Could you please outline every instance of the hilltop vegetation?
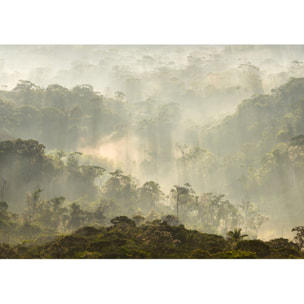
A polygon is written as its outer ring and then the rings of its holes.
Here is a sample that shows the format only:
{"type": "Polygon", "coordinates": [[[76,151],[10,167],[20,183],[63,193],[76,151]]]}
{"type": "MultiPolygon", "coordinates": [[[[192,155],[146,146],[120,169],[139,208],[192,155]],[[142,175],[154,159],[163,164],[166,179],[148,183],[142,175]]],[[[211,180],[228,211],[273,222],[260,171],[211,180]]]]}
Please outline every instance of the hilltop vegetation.
{"type": "Polygon", "coordinates": [[[290,258],[303,258],[303,255],[298,244],[283,238],[275,239],[268,242],[264,242],[260,240],[242,240],[242,237],[237,237],[237,231],[231,231],[231,235],[228,239],[212,234],[201,233],[195,230],[188,230],[182,225],[176,226],[168,224],[166,220],[155,220],[150,223],[142,224],[137,226],[134,221],[124,216],[120,216],[111,220],[113,225],[109,227],[93,228],[95,227],[84,227],[74,232],[73,234],[60,236],[53,240],[40,245],[34,242],[25,243],[25,242],[13,247],[6,244],[0,245],[0,258],[50,258],[69,259],[73,258],[94,259],[157,259],[161,258],[182,259],[186,258],[195,259],[251,259],[262,258],[267,259],[290,258]]]}

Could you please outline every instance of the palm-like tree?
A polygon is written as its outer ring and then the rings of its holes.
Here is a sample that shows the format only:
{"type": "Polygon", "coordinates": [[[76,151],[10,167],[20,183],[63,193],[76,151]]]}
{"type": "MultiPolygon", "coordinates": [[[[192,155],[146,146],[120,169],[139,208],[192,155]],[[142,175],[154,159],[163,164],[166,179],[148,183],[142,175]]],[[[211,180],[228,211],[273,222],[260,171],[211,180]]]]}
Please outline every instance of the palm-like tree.
{"type": "Polygon", "coordinates": [[[229,239],[235,242],[237,242],[243,239],[243,238],[249,236],[246,234],[241,234],[241,230],[243,229],[239,228],[234,228],[234,230],[232,231],[227,232],[227,235],[229,239]]]}

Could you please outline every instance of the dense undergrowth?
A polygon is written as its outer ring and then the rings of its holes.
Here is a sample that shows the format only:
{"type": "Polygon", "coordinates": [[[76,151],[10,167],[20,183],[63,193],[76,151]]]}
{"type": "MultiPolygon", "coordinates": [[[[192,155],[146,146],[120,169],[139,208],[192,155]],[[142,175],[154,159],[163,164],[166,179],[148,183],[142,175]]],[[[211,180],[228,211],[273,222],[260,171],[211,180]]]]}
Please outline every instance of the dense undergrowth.
{"type": "Polygon", "coordinates": [[[25,241],[15,246],[4,244],[0,245],[0,258],[21,259],[132,259],[257,259],[273,259],[302,258],[303,255],[298,244],[283,238],[274,239],[267,242],[257,239],[248,240],[235,233],[226,238],[213,234],[202,233],[195,230],[188,230],[182,225],[174,226],[168,225],[166,221],[158,220],[137,227],[135,221],[123,216],[112,219],[112,226],[95,228],[89,226],[78,229],[73,234],[59,235],[51,240],[40,243],[43,240],[25,241]]]}

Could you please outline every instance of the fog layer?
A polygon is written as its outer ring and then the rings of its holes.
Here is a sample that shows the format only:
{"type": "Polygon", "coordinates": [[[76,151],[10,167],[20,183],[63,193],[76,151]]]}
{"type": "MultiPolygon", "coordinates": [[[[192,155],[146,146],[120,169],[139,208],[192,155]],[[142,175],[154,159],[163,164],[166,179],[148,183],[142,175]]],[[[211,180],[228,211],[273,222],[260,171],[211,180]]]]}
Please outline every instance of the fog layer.
{"type": "MultiPolygon", "coordinates": [[[[102,46],[64,46],[46,45],[42,46],[0,46],[0,131],[1,141],[12,142],[1,146],[3,152],[12,151],[15,156],[3,156],[1,166],[1,199],[10,202],[12,210],[23,210],[25,194],[43,186],[42,198],[46,200],[62,195],[71,201],[81,198],[88,203],[101,199],[107,199],[130,210],[130,216],[140,212],[149,214],[160,205],[167,206],[174,214],[174,190],[178,195],[178,188],[173,186],[190,184],[196,196],[186,202],[188,207],[179,215],[181,222],[215,232],[224,233],[226,228],[235,224],[231,218],[230,223],[222,218],[217,227],[212,220],[202,220],[203,216],[194,206],[217,197],[209,194],[224,195],[236,207],[251,201],[265,217],[254,233],[265,238],[289,236],[292,227],[301,224],[304,173],[303,168],[303,144],[301,136],[304,132],[303,114],[304,86],[304,46],[102,46]],[[22,143],[13,141],[19,138],[23,140],[34,139],[45,146],[45,151],[26,162],[18,156],[18,146],[22,143]],[[159,197],[148,206],[135,203],[142,193],[146,181],[153,181],[160,186],[159,197]],[[121,182],[128,176],[128,184],[135,189],[122,197],[109,191],[113,178],[121,182]],[[21,178],[14,170],[22,163],[25,167],[37,165],[36,170],[21,178]],[[107,169],[102,174],[87,168],[92,165],[107,169]],[[53,161],[49,168],[45,155],[53,161]],[[55,167],[60,171],[55,179],[55,167]],[[44,175],[50,167],[49,175],[44,175]],[[133,200],[134,206],[128,205],[133,200]]],[[[31,147],[38,147],[36,143],[31,142],[31,147]]]]}

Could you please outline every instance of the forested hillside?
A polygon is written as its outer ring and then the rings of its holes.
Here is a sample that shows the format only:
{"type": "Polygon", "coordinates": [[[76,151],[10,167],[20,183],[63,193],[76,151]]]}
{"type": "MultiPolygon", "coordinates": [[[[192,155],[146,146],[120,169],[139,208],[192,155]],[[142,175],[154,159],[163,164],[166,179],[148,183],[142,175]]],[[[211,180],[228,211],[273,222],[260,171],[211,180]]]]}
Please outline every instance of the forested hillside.
{"type": "MultiPolygon", "coordinates": [[[[293,238],[292,228],[303,225],[304,141],[304,92],[303,63],[293,61],[287,72],[273,62],[260,59],[261,69],[249,62],[239,64],[237,70],[223,63],[225,58],[234,59],[241,49],[216,47],[213,53],[211,49],[196,50],[181,64],[185,48],[167,57],[155,50],[151,56],[143,56],[131,74],[129,67],[112,68],[112,89],[101,93],[89,84],[76,85],[71,88],[58,84],[49,84],[44,87],[22,79],[12,89],[2,85],[0,95],[0,242],[11,244],[2,252],[14,252],[15,257],[23,257],[17,248],[20,243],[29,242],[28,257],[35,256],[37,248],[45,252],[38,257],[56,257],[43,246],[55,246],[63,235],[72,234],[71,238],[78,237],[75,231],[87,226],[94,227],[93,240],[81,240],[87,245],[73,253],[59,257],[132,257],[227,257],[230,250],[232,255],[259,257],[255,250],[243,253],[238,241],[232,246],[227,233],[241,228],[249,242],[258,238],[267,241],[284,237],[293,238]],[[172,228],[206,237],[212,234],[221,244],[205,250],[200,243],[185,244],[182,238],[176,237],[172,228]],[[163,234],[172,241],[167,253],[159,256],[149,247],[141,247],[151,237],[147,231],[152,230],[158,235],[163,234]],[[133,243],[128,247],[97,253],[88,245],[102,238],[114,247],[110,229],[115,229],[117,239],[123,239],[122,244],[133,243]],[[136,243],[145,234],[148,239],[142,239],[143,243],[136,243]],[[126,219],[118,225],[114,219],[126,219]],[[170,64],[170,59],[175,59],[177,64],[170,64]],[[116,231],[119,225],[123,232],[116,231]],[[278,83],[278,87],[269,87],[278,83]],[[229,81],[233,74],[235,79],[229,81]]],[[[280,244],[294,249],[287,256],[301,257],[302,242],[297,238],[291,247],[285,238],[280,244]]],[[[247,53],[265,55],[270,50],[249,48],[247,53]]],[[[284,257],[271,251],[271,245],[264,257],[284,257]]],[[[115,51],[107,50],[112,62],[115,51]]]]}
{"type": "MultiPolygon", "coordinates": [[[[199,127],[192,131],[192,144],[197,141],[216,157],[216,167],[213,167],[214,175],[222,180],[221,191],[227,193],[237,199],[253,200],[270,213],[281,215],[292,216],[294,220],[300,220],[303,206],[301,198],[303,194],[303,143],[304,125],[303,108],[304,78],[290,80],[287,84],[272,91],[271,95],[260,95],[244,101],[239,105],[235,114],[227,117],[220,123],[207,128],[199,127]]],[[[189,148],[189,152],[183,155],[183,161],[187,161],[187,156],[193,155],[194,151],[189,148]]]]}

